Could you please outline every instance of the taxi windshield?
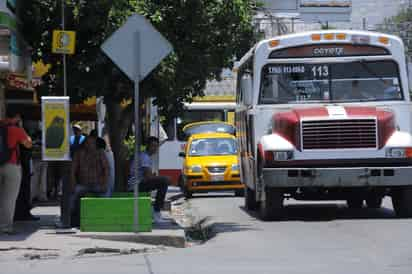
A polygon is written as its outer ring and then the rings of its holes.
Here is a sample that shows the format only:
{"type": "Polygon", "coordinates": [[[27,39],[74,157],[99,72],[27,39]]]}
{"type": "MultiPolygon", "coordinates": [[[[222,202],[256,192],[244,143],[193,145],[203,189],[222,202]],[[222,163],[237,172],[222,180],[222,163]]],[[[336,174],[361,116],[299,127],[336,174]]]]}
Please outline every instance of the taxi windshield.
{"type": "Polygon", "coordinates": [[[234,139],[230,138],[203,138],[199,139],[196,139],[191,142],[189,150],[189,156],[203,156],[224,155],[233,155],[237,154],[236,143],[234,139]]]}
{"type": "Polygon", "coordinates": [[[370,101],[403,100],[402,92],[399,77],[398,67],[394,61],[357,61],[355,62],[345,63],[275,64],[268,65],[263,68],[262,79],[259,102],[263,104],[298,103],[323,102],[349,102],[370,101]]]}

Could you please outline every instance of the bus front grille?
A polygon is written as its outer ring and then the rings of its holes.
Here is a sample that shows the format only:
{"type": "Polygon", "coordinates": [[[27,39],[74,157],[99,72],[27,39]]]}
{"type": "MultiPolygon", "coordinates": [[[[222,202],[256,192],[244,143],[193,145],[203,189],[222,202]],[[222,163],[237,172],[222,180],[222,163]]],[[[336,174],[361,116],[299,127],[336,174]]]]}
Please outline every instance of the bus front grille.
{"type": "Polygon", "coordinates": [[[377,148],[377,127],[375,119],[343,119],[339,120],[330,120],[302,121],[302,150],[317,149],[342,149],[365,148],[377,148]]]}

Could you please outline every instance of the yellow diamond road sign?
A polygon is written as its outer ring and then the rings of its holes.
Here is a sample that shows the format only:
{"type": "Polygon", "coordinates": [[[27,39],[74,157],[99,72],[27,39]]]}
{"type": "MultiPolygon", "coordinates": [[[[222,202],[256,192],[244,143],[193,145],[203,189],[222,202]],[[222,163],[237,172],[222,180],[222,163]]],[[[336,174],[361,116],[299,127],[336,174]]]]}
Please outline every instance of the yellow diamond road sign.
{"type": "Polygon", "coordinates": [[[74,54],[75,50],[75,46],[76,34],[74,31],[64,31],[54,30],[53,33],[52,51],[53,53],[62,54],[74,54]]]}

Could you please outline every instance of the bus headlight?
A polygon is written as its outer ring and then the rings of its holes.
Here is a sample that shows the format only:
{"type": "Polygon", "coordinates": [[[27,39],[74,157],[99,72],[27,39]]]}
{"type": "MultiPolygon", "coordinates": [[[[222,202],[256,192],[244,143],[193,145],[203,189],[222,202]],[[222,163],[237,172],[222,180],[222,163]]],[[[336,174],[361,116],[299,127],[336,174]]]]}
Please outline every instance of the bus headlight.
{"type": "Polygon", "coordinates": [[[201,165],[191,165],[193,166],[189,166],[189,170],[194,173],[198,173],[202,172],[202,168],[201,165]]]}
{"type": "Polygon", "coordinates": [[[408,147],[406,148],[390,148],[386,150],[386,157],[391,158],[412,158],[412,147],[408,147]]]}
{"type": "Polygon", "coordinates": [[[274,161],[284,161],[293,159],[293,151],[277,151],[273,152],[274,161]]]}
{"type": "Polygon", "coordinates": [[[265,156],[265,160],[266,162],[279,161],[284,161],[291,160],[294,158],[294,154],[293,151],[265,151],[264,156],[265,156]]]}
{"type": "Polygon", "coordinates": [[[234,172],[237,172],[241,169],[240,168],[239,164],[232,164],[231,170],[234,172]]]}
{"type": "Polygon", "coordinates": [[[266,151],[265,154],[265,160],[269,162],[274,161],[283,161],[292,160],[294,156],[293,153],[293,151],[266,151]]]}

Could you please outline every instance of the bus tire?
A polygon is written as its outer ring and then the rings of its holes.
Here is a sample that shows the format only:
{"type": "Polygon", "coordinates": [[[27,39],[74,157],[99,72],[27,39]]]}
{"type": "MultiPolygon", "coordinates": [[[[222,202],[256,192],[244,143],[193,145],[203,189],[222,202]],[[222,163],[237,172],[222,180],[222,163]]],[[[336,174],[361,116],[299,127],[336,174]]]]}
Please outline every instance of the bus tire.
{"type": "Polygon", "coordinates": [[[346,200],[346,201],[348,208],[353,209],[361,209],[363,206],[363,199],[360,197],[351,197],[346,200]]]}
{"type": "Polygon", "coordinates": [[[239,190],[235,190],[235,196],[238,197],[243,197],[245,192],[244,189],[237,189],[239,190]]]}
{"type": "Polygon", "coordinates": [[[370,193],[366,198],[366,204],[368,208],[375,209],[381,208],[382,203],[383,199],[383,197],[381,195],[373,193],[370,193]]]}
{"type": "Polygon", "coordinates": [[[245,185],[244,197],[245,201],[245,208],[248,210],[255,210],[258,208],[258,204],[256,199],[256,195],[255,191],[251,189],[245,185]]]}
{"type": "Polygon", "coordinates": [[[392,195],[392,199],[393,207],[398,217],[404,218],[408,218],[412,217],[412,187],[410,186],[405,186],[395,190],[394,191],[392,195]]]}
{"type": "Polygon", "coordinates": [[[280,220],[282,216],[283,210],[283,193],[280,189],[272,188],[266,188],[265,191],[264,199],[261,200],[259,210],[260,208],[260,218],[264,221],[269,221],[280,220]]]}

